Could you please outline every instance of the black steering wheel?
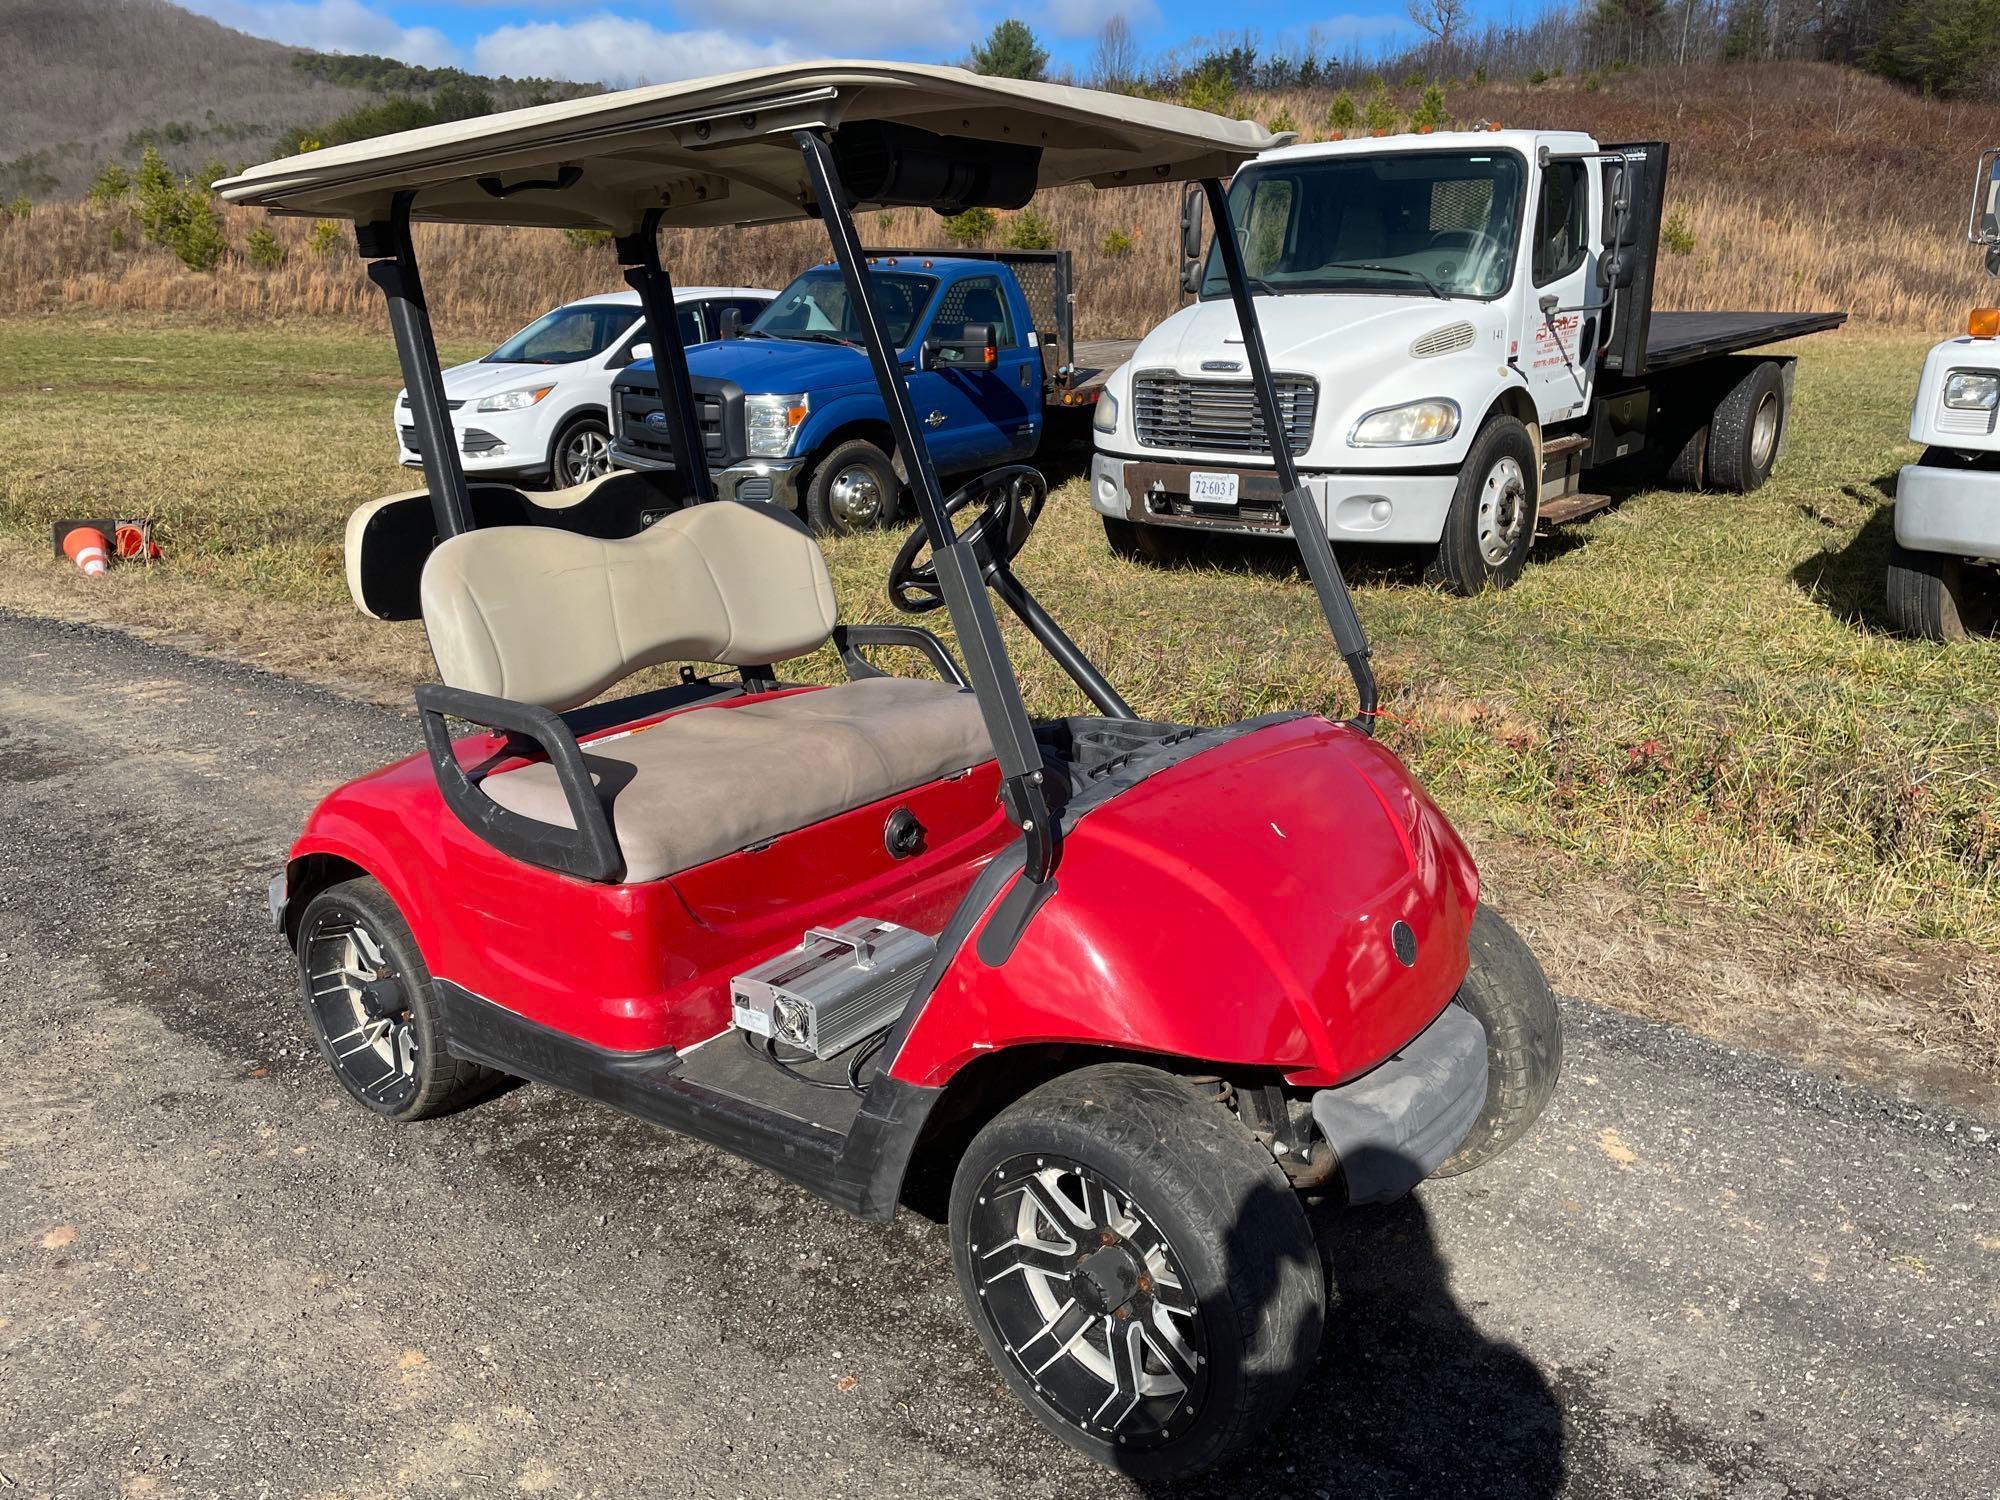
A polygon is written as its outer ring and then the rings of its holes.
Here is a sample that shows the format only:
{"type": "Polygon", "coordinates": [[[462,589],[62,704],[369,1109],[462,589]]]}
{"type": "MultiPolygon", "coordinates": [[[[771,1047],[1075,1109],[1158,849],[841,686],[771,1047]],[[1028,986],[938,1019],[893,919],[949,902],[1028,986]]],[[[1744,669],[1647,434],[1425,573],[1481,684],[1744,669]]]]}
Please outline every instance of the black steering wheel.
{"type": "MultiPolygon", "coordinates": [[[[979,513],[958,538],[970,546],[985,577],[1011,562],[1023,548],[1046,503],[1049,488],[1043,475],[1031,465],[1009,465],[988,472],[954,492],[945,502],[946,515],[954,515],[978,502],[979,513]]],[[[889,569],[888,596],[898,610],[914,614],[935,610],[946,602],[928,551],[930,539],[921,524],[905,541],[889,569]]]]}

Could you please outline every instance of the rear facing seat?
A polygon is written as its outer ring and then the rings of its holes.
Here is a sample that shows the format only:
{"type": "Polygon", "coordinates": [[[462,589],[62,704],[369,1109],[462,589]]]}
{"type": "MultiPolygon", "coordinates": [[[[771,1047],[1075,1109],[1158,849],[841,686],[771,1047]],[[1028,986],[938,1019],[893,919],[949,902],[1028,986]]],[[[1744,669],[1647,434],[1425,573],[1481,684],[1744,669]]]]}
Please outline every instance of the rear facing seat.
{"type": "MultiPolygon", "coordinates": [[[[798,521],[767,506],[717,502],[680,511],[632,539],[602,540],[539,528],[491,528],[464,533],[439,545],[422,576],[423,612],[443,679],[448,685],[559,710],[581,705],[642,667],[674,660],[750,666],[787,661],[820,648],[836,623],[831,582],[818,547],[798,521]]],[[[649,727],[585,743],[584,757],[623,856],[626,882],[651,881],[974,766],[993,756],[977,701],[970,692],[928,679],[870,678],[821,689],[733,698],[679,712],[649,727]]],[[[553,766],[537,762],[484,777],[480,788],[500,807],[559,827],[575,827],[553,766]]]]}

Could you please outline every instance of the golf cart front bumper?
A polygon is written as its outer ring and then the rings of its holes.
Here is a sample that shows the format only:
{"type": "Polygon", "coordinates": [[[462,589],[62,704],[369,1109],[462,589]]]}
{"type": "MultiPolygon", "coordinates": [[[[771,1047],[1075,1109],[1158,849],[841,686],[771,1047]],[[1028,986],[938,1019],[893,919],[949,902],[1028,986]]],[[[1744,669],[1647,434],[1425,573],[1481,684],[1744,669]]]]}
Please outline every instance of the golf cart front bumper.
{"type": "Polygon", "coordinates": [[[1896,540],[1908,550],[2000,560],[2000,470],[1912,464],[1900,469],[1893,514],[1896,540]]]}
{"type": "Polygon", "coordinates": [[[1386,1203],[1402,1197],[1445,1162],[1466,1138],[1485,1106],[1488,1083],[1487,1037],[1479,1020],[1454,1001],[1424,1031],[1373,1070],[1343,1085],[1318,1091],[1311,1101],[1313,1120],[1336,1154],[1351,1203],[1386,1203]]]}
{"type": "MultiPolygon", "coordinates": [[[[1138,523],[1241,535],[1289,537],[1292,530],[1283,515],[1283,499],[1274,471],[1192,461],[1160,462],[1100,453],[1093,455],[1090,495],[1093,507],[1105,516],[1138,523]],[[1234,503],[1210,504],[1189,499],[1189,477],[1194,473],[1236,475],[1239,499],[1234,503]]],[[[1317,504],[1330,538],[1337,543],[1433,544],[1439,540],[1457,483],[1454,473],[1338,472],[1301,474],[1301,483],[1317,504]]]]}

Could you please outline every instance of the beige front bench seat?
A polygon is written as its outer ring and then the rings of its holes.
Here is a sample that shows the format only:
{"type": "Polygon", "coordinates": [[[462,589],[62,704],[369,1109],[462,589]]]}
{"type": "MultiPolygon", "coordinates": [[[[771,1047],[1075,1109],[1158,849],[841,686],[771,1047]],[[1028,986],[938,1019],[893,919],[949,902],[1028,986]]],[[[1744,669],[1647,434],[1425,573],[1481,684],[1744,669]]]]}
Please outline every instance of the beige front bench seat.
{"type": "MultiPolygon", "coordinates": [[[[560,711],[582,705],[643,667],[677,660],[751,667],[790,660],[823,646],[836,623],[833,589],[819,548],[797,520],[768,506],[718,501],[677,512],[635,537],[609,541],[535,527],[483,528],[449,539],[435,550],[422,577],[423,613],[443,680],[450,686],[560,711]]],[[[941,681],[870,678],[812,691],[731,699],[683,711],[649,727],[584,744],[585,760],[621,850],[628,883],[657,879],[979,764],[993,755],[975,696],[941,681]]],[[[561,827],[576,826],[553,766],[538,762],[482,778],[483,793],[510,811],[561,827]]]]}

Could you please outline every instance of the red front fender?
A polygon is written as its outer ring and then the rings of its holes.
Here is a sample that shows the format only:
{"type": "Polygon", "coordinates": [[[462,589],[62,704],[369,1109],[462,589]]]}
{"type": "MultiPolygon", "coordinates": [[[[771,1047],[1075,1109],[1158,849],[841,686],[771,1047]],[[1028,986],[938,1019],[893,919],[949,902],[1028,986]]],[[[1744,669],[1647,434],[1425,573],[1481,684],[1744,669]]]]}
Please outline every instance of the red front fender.
{"type": "Polygon", "coordinates": [[[992,917],[991,907],[958,950],[891,1066],[895,1077],[935,1087],[981,1052],[1024,1043],[1068,1042],[1148,1051],[1222,1065],[1280,1069],[1304,1086],[1330,1085],[1372,1068],[1424,1028],[1447,1004],[1463,979],[1478,875],[1461,841],[1391,753],[1352,729],[1309,717],[1258,730],[1149,777],[1081,818],[1066,839],[1056,887],[1002,965],[990,966],[979,958],[977,934],[992,917]],[[1404,954],[1397,954],[1397,925],[1407,924],[1404,954]]]}

